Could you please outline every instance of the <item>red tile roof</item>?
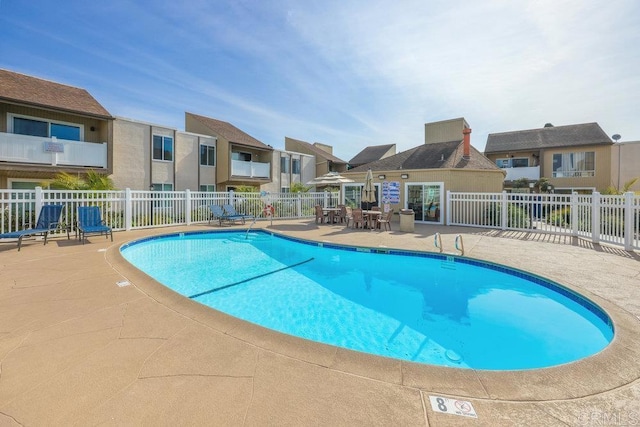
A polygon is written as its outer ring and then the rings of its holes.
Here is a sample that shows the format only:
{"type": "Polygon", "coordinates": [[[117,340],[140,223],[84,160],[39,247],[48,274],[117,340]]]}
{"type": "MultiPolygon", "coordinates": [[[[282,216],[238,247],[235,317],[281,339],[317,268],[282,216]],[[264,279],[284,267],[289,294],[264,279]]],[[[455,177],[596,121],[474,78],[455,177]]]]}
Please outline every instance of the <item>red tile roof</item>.
{"type": "Polygon", "coordinates": [[[90,95],[86,90],[49,81],[6,70],[0,69],[0,101],[2,101],[67,112],[76,114],[108,119],[112,118],[111,114],[90,95]]]}

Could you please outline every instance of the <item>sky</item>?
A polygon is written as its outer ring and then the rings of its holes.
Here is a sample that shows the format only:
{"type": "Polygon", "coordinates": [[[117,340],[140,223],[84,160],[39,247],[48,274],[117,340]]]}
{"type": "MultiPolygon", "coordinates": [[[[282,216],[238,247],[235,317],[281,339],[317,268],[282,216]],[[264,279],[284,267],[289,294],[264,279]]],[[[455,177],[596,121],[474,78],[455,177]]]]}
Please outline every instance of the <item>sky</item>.
{"type": "Polygon", "coordinates": [[[332,145],[336,156],[347,162],[367,146],[395,143],[398,153],[424,143],[424,123],[464,117],[472,129],[471,145],[483,152],[488,134],[543,127],[547,122],[557,126],[597,121],[607,135],[620,134],[623,142],[640,139],[640,0],[321,0],[189,0],[182,2],[159,0],[117,0],[90,2],[83,0],[42,1],[0,0],[0,68],[86,89],[113,115],[183,130],[185,111],[229,122],[264,143],[283,150],[285,137],[332,145]]]}

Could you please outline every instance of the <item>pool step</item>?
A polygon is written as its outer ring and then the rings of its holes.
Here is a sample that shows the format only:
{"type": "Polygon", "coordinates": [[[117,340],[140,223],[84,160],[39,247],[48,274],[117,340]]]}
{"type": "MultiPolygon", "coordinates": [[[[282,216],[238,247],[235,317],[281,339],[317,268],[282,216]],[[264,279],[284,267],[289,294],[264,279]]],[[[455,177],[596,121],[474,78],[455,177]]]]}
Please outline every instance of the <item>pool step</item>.
{"type": "Polygon", "coordinates": [[[243,233],[229,238],[228,240],[235,242],[242,243],[247,243],[265,241],[269,240],[273,237],[271,235],[262,233],[249,233],[247,234],[243,233]]]}

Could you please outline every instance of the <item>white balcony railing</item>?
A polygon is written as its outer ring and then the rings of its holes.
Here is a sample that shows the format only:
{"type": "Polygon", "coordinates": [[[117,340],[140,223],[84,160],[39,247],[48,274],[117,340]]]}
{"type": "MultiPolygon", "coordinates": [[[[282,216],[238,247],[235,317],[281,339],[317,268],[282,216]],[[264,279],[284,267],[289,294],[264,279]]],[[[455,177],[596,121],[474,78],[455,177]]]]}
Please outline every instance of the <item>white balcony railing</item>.
{"type": "Polygon", "coordinates": [[[0,161],[20,163],[39,164],[54,166],[73,166],[97,168],[107,168],[107,143],[91,143],[50,138],[36,137],[24,135],[7,133],[0,133],[0,161]]]}
{"type": "Polygon", "coordinates": [[[536,180],[540,179],[540,166],[535,166],[533,167],[525,167],[507,168],[503,168],[507,173],[505,180],[511,181],[523,178],[530,180],[536,180]]]}
{"type": "Polygon", "coordinates": [[[246,177],[255,178],[270,178],[270,163],[263,163],[248,161],[232,160],[232,164],[231,175],[234,176],[246,177]]]}

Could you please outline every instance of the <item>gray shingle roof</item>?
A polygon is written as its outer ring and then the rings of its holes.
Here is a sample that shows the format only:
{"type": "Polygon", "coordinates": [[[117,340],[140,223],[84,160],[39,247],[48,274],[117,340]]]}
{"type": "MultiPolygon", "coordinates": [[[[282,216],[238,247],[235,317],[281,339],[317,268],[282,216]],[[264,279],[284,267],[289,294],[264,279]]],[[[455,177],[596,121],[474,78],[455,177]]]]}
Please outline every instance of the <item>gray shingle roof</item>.
{"type": "Polygon", "coordinates": [[[321,149],[308,142],[288,137],[284,137],[303,146],[315,155],[330,161],[337,164],[346,164],[348,163],[341,159],[328,152],[321,149]]]}
{"type": "Polygon", "coordinates": [[[464,146],[463,141],[453,141],[429,144],[424,144],[392,156],[357,167],[349,170],[349,172],[360,172],[365,171],[370,168],[376,171],[418,169],[433,169],[446,168],[469,169],[493,169],[500,170],[495,164],[472,146],[470,148],[470,159],[463,159],[464,146]]]}
{"type": "Polygon", "coordinates": [[[387,145],[370,146],[366,147],[349,161],[349,164],[356,166],[361,165],[378,160],[392,148],[396,145],[394,144],[385,144],[387,145]]]}
{"type": "Polygon", "coordinates": [[[536,129],[489,134],[486,142],[485,153],[504,152],[526,150],[535,150],[556,147],[564,147],[588,145],[609,145],[613,144],[610,138],[597,123],[588,123],[584,124],[579,124],[562,126],[548,127],[536,129]]]}
{"type": "Polygon", "coordinates": [[[57,110],[82,115],[106,119],[113,118],[108,111],[84,89],[65,85],[6,70],[0,68],[0,100],[7,102],[57,110]]]}
{"type": "Polygon", "coordinates": [[[229,123],[219,120],[191,113],[187,113],[200,122],[209,129],[217,136],[219,136],[229,141],[229,142],[262,149],[273,150],[273,148],[265,144],[229,123]]]}

